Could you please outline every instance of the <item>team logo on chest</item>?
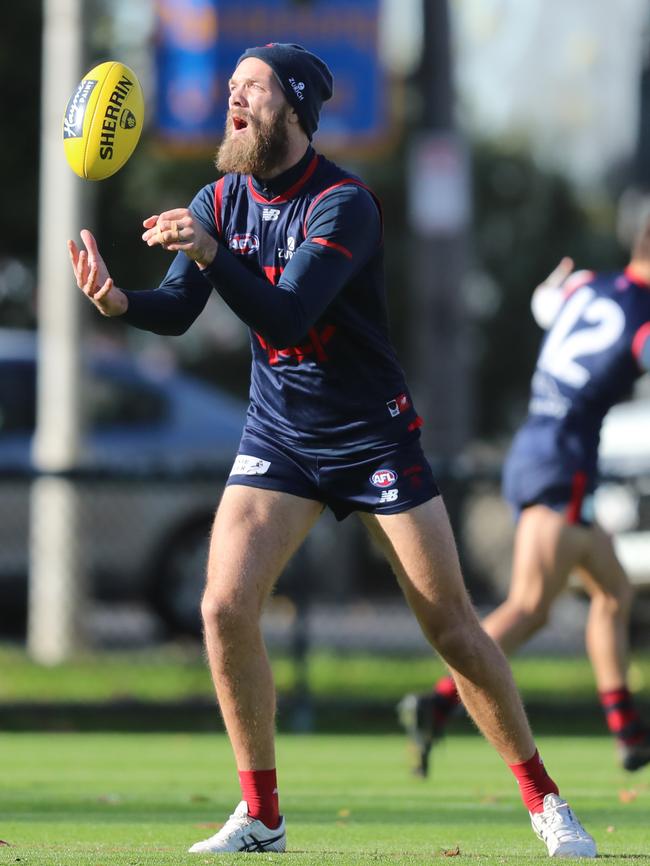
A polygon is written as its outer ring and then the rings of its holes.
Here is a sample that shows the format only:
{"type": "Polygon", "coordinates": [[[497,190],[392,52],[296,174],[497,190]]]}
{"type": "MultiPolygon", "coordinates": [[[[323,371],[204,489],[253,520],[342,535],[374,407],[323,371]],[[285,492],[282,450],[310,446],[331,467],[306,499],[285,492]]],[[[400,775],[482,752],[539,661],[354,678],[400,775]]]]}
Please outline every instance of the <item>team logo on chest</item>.
{"type": "Polygon", "coordinates": [[[287,260],[287,261],[291,259],[295,251],[296,242],[294,236],[288,236],[286,248],[278,248],[277,250],[278,258],[282,260],[287,260]]]}
{"type": "Polygon", "coordinates": [[[247,233],[245,234],[233,234],[229,242],[229,249],[235,253],[245,255],[251,255],[257,252],[260,247],[259,237],[254,234],[247,233]]]}

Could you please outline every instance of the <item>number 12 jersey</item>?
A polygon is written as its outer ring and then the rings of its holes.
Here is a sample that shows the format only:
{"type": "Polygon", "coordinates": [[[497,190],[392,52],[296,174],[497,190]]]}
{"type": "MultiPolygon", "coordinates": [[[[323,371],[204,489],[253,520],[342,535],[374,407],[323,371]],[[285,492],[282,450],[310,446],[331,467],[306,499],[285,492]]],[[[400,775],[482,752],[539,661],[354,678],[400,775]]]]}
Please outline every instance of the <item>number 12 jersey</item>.
{"type": "Polygon", "coordinates": [[[504,494],[509,501],[520,504],[533,502],[544,491],[556,487],[569,486],[577,472],[587,476],[587,490],[592,491],[596,483],[599,439],[603,418],[611,407],[628,396],[636,379],[650,368],[650,286],[629,267],[623,272],[607,275],[598,275],[584,271],[569,279],[564,300],[542,345],[532,381],[528,417],[516,435],[507,459],[504,475],[504,494]]]}

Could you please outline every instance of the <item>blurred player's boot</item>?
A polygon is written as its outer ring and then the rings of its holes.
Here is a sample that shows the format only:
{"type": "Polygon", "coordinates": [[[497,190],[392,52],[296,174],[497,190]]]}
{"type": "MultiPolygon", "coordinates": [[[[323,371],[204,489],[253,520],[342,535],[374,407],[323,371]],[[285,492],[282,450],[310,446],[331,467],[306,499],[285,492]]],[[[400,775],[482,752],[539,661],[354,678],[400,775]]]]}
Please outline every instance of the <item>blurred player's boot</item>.
{"type": "Polygon", "coordinates": [[[627,744],[623,743],[619,745],[619,751],[622,765],[625,770],[630,771],[635,771],[650,763],[650,732],[646,732],[645,737],[641,742],[633,744],[627,744]]]}
{"type": "Polygon", "coordinates": [[[260,853],[273,852],[284,852],[286,848],[286,834],[284,818],[281,818],[279,826],[275,829],[269,829],[260,820],[251,818],[248,814],[248,804],[244,801],[240,801],[234,812],[218,833],[207,839],[196,843],[189,849],[189,853],[223,853],[246,852],[260,853]]]}
{"type": "Polygon", "coordinates": [[[399,702],[397,709],[399,721],[413,744],[416,754],[416,761],[414,767],[414,774],[424,777],[428,776],[430,752],[435,740],[439,739],[444,733],[444,727],[436,721],[435,704],[438,697],[434,692],[426,695],[408,694],[399,702]]]}
{"type": "Polygon", "coordinates": [[[650,733],[639,713],[628,687],[624,685],[619,688],[599,693],[600,701],[604,711],[607,724],[610,731],[616,738],[622,767],[628,771],[636,771],[650,762],[650,733]]]}
{"type": "Polygon", "coordinates": [[[539,813],[529,813],[533,829],[538,837],[545,842],[550,857],[567,858],[587,857],[592,858],[597,856],[595,840],[586,832],[565,801],[556,794],[547,794],[544,799],[544,810],[539,813]]]}

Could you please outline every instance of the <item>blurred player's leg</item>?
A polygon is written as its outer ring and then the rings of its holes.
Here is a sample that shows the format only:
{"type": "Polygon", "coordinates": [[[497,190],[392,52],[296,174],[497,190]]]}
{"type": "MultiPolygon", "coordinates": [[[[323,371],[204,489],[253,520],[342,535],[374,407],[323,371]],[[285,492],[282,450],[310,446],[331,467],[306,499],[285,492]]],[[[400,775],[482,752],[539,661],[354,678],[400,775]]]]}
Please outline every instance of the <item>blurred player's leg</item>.
{"type": "Polygon", "coordinates": [[[448,675],[441,678],[436,684],[432,692],[423,694],[409,693],[402,698],[397,707],[399,722],[405,730],[415,749],[414,774],[425,778],[429,773],[430,755],[433,746],[444,734],[449,721],[461,704],[453,678],[448,675]]]}
{"type": "Polygon", "coordinates": [[[590,530],[583,526],[567,524],[565,516],[544,505],[534,505],[523,510],[517,525],[514,544],[511,582],[506,600],[483,620],[483,627],[499,644],[506,654],[510,654],[546,624],[553,603],[566,586],[572,569],[583,557],[588,549],[590,530]]]}
{"type": "Polygon", "coordinates": [[[579,573],[583,583],[590,595],[591,601],[586,633],[587,650],[593,667],[598,691],[608,727],[616,739],[622,764],[625,769],[632,771],[650,763],[650,733],[640,716],[627,685],[627,667],[629,620],[633,592],[626,574],[616,555],[610,538],[598,526],[591,528],[592,540],[579,573]]]}
{"type": "Polygon", "coordinates": [[[193,847],[194,852],[285,850],[284,824],[279,813],[274,743],[275,693],[272,675],[260,628],[262,607],[279,575],[321,513],[320,503],[283,493],[236,485],[226,488],[216,516],[211,539],[206,588],[202,604],[206,648],[215,689],[239,773],[243,801],[222,830],[212,838],[193,847]]]}

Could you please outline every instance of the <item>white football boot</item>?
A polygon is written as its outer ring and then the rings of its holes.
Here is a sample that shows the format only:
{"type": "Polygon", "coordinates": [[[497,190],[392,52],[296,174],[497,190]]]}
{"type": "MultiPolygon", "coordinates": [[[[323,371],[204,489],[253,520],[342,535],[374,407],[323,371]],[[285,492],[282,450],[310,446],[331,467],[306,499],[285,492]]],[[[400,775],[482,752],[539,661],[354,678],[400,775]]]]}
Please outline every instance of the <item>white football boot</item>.
{"type": "Polygon", "coordinates": [[[551,793],[546,795],[543,802],[544,808],[541,813],[529,813],[533,829],[539,838],[545,842],[550,857],[567,858],[576,858],[580,857],[593,858],[597,856],[595,840],[586,832],[565,801],[557,795],[551,793]]]}
{"type": "Polygon", "coordinates": [[[245,852],[261,853],[270,852],[284,852],[286,848],[286,834],[284,818],[281,818],[279,826],[273,830],[266,827],[260,820],[249,817],[247,801],[241,801],[222,828],[215,834],[209,838],[196,843],[189,849],[189,853],[222,853],[245,852]]]}

